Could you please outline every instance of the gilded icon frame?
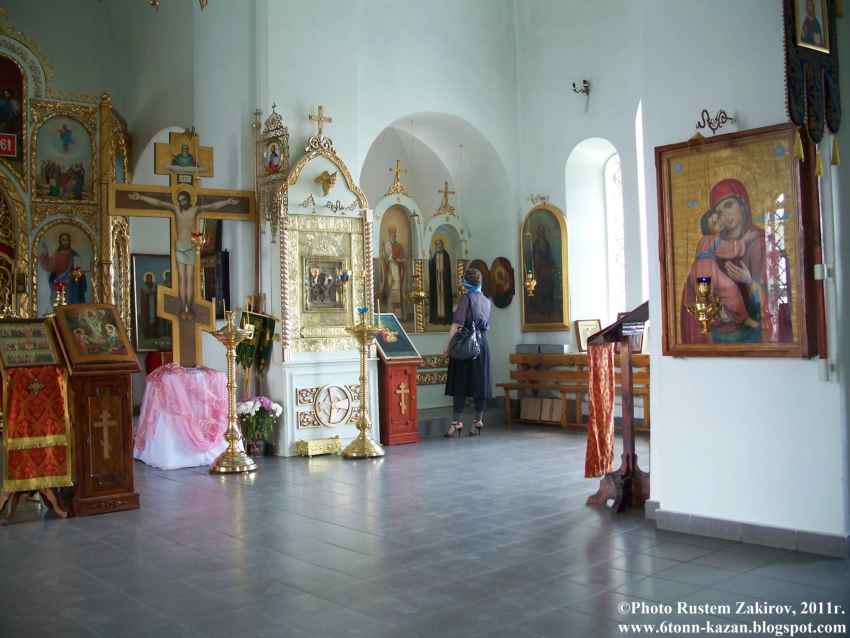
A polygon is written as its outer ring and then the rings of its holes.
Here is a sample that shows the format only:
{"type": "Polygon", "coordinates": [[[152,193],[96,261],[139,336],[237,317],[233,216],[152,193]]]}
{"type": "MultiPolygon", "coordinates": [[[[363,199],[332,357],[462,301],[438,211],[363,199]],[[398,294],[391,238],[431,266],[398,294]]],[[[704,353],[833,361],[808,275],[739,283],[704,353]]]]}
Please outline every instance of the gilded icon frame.
{"type": "Polygon", "coordinates": [[[523,332],[557,332],[570,330],[569,269],[568,230],[566,217],[563,211],[557,207],[547,202],[542,202],[535,205],[526,213],[520,226],[520,258],[523,274],[520,281],[521,289],[521,316],[523,332]],[[529,251],[533,250],[533,238],[528,227],[533,215],[541,212],[550,216],[556,222],[560,235],[560,248],[559,253],[561,269],[558,274],[560,281],[554,284],[554,290],[560,291],[561,295],[560,305],[561,320],[533,322],[529,320],[529,297],[525,282],[526,273],[530,272],[530,256],[529,251]]]}
{"type": "MultiPolygon", "coordinates": [[[[807,357],[812,351],[813,281],[804,274],[812,267],[806,251],[805,219],[811,201],[803,189],[801,161],[794,157],[796,127],[789,123],[716,136],[696,144],[690,141],[655,148],[658,196],[660,267],[662,299],[662,352],[668,356],[754,357],[807,357]],[[726,258],[705,252],[693,238],[708,233],[704,220],[730,197],[739,199],[743,212],[737,224],[754,231],[753,248],[743,247],[743,256],[726,258]],[[711,320],[707,335],[684,306],[692,298],[697,268],[711,268],[722,289],[712,282],[711,298],[730,310],[711,320]],[[727,264],[733,264],[732,274],[744,267],[750,275],[750,283],[736,283],[727,264]],[[747,316],[735,316],[739,293],[747,316]],[[722,188],[737,190],[742,194],[726,193],[722,188]]],[[[717,239],[710,245],[720,246],[717,239]]]]}
{"type": "Polygon", "coordinates": [[[117,308],[111,304],[96,304],[79,304],[60,306],[55,309],[54,326],[61,337],[60,342],[71,367],[94,363],[137,364],[135,351],[131,344],[117,308]],[[83,351],[75,339],[73,324],[82,313],[88,312],[100,313],[103,320],[103,326],[110,325],[114,328],[116,341],[123,351],[115,353],[88,353],[83,351]],[[75,316],[72,321],[71,315],[75,316]]]}
{"type": "Polygon", "coordinates": [[[36,318],[34,319],[6,319],[0,320],[0,369],[5,369],[17,367],[29,367],[51,365],[60,365],[64,364],[55,341],[55,334],[48,318],[36,318]],[[8,360],[9,350],[12,340],[20,338],[14,335],[5,335],[4,331],[16,328],[27,329],[32,329],[37,327],[42,334],[38,335],[38,339],[43,345],[37,350],[31,347],[26,348],[25,354],[31,355],[29,358],[21,357],[21,361],[12,361],[8,360]],[[39,352],[50,355],[50,360],[37,360],[33,358],[39,352]]]}

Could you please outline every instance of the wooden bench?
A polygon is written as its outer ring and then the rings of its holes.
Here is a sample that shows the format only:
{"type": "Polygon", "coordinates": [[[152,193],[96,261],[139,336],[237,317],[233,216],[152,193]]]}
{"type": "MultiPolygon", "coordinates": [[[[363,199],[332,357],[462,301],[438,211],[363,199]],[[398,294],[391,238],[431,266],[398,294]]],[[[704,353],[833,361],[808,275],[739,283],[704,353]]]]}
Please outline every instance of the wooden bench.
{"type": "MultiPolygon", "coordinates": [[[[560,427],[586,425],[581,406],[588,394],[588,362],[586,353],[560,354],[523,354],[515,353],[510,355],[510,363],[513,367],[510,372],[510,382],[497,384],[504,392],[506,421],[510,424],[513,420],[511,392],[516,392],[518,401],[527,398],[556,399],[560,402],[560,427]],[[575,400],[575,408],[571,418],[567,411],[568,398],[575,400]],[[548,392],[557,396],[539,396],[541,392],[548,392]]],[[[647,432],[650,428],[650,393],[649,354],[637,354],[632,357],[634,396],[640,400],[643,411],[643,418],[640,426],[635,430],[647,432]]],[[[615,357],[615,394],[620,395],[620,375],[618,357],[615,357]]],[[[545,419],[520,418],[519,421],[550,424],[557,421],[545,419]]]]}

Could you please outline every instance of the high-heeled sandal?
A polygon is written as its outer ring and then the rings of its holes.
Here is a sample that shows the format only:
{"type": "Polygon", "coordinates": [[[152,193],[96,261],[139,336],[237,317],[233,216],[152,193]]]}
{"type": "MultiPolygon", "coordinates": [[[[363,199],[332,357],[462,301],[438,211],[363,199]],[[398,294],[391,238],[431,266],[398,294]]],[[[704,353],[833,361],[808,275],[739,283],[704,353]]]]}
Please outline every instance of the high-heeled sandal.
{"type": "Polygon", "coordinates": [[[449,438],[456,434],[459,439],[461,435],[463,427],[463,423],[458,421],[453,421],[444,436],[444,437],[449,438]]]}
{"type": "Polygon", "coordinates": [[[481,435],[484,425],[483,420],[475,420],[469,434],[471,436],[481,435]]]}

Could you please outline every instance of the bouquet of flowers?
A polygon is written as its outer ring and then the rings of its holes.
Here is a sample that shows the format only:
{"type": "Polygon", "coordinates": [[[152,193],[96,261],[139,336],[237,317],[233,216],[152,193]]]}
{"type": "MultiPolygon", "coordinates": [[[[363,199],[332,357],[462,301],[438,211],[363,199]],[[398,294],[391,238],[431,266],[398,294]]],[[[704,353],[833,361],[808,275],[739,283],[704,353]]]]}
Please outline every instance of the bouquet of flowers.
{"type": "Polygon", "coordinates": [[[246,444],[259,443],[269,441],[272,435],[274,426],[278,421],[282,413],[283,407],[265,396],[258,396],[251,400],[239,403],[237,407],[237,413],[243,437],[246,444]]]}

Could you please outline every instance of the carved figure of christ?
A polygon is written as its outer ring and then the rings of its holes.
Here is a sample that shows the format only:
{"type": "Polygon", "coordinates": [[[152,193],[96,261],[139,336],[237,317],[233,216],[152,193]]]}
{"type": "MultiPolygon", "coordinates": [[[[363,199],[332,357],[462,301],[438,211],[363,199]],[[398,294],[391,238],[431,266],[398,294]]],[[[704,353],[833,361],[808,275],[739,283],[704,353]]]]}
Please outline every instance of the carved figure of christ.
{"type": "Polygon", "coordinates": [[[194,278],[194,270],[196,263],[196,250],[193,236],[197,233],[198,223],[198,214],[203,211],[213,211],[238,204],[239,200],[232,198],[225,199],[203,205],[191,206],[191,197],[188,191],[180,191],[177,195],[177,205],[166,204],[162,200],[150,197],[137,192],[128,193],[128,199],[135,201],[141,201],[153,207],[169,209],[174,213],[176,232],[176,260],[178,271],[178,294],[182,307],[180,319],[193,319],[194,278]]]}

